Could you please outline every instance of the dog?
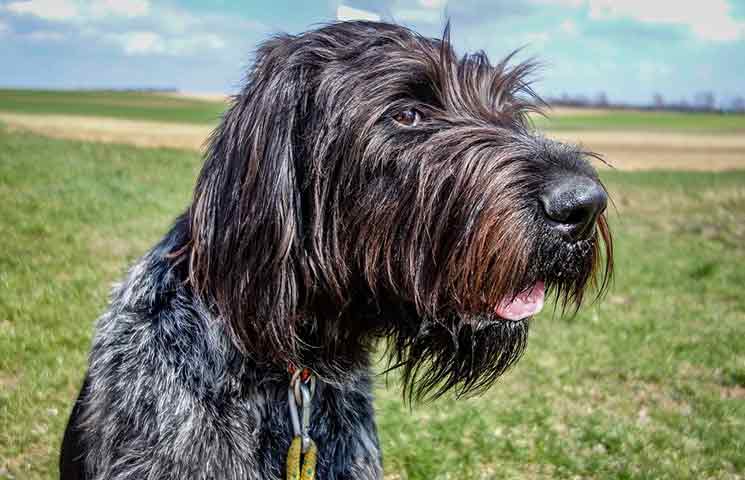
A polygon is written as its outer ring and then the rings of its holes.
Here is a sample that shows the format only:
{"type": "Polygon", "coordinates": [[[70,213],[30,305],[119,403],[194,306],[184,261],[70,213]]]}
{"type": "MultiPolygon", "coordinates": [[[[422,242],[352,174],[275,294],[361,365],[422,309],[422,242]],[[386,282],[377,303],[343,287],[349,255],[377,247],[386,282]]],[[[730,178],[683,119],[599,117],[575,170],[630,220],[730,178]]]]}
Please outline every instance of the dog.
{"type": "Polygon", "coordinates": [[[532,129],[530,115],[545,106],[530,86],[536,65],[505,60],[492,65],[483,52],[457,57],[447,29],[441,39],[426,38],[400,25],[358,21],[331,24],[294,36],[275,36],[261,45],[245,83],[211,137],[190,205],[155,247],[144,255],[114,290],[109,307],[97,322],[89,367],[64,435],[60,463],[61,479],[277,479],[307,474],[320,479],[382,479],[381,453],[374,418],[372,357],[384,341],[391,368],[399,370],[406,399],[481,393],[518,360],[526,345],[530,320],[550,293],[560,308],[578,308],[591,287],[601,291],[612,273],[612,240],[606,217],[607,193],[589,161],[597,155],[546,138],[532,129]],[[298,473],[298,459],[309,471],[298,473]]]}

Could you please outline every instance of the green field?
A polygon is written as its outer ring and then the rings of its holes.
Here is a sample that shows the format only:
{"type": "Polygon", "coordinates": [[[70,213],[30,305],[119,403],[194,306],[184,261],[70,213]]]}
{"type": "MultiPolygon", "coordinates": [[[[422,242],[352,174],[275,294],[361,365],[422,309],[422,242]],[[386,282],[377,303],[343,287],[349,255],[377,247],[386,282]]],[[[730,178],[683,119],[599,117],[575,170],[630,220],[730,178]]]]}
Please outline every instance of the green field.
{"type": "Polygon", "coordinates": [[[676,112],[653,112],[612,110],[607,112],[589,113],[579,113],[568,115],[554,115],[549,118],[536,117],[535,122],[538,127],[554,130],[643,130],[666,131],[701,132],[724,133],[745,132],[745,114],[696,113],[676,112]]]}
{"type": "MultiPolygon", "coordinates": [[[[611,217],[617,254],[616,281],[603,301],[586,306],[575,318],[552,317],[550,309],[535,320],[525,358],[484,396],[466,400],[446,398],[410,409],[403,404],[394,377],[379,379],[376,404],[387,479],[595,478],[654,479],[707,478],[736,479],[745,476],[745,340],[745,171],[714,173],[604,171],[602,175],[616,202],[611,217]]],[[[94,321],[105,307],[109,287],[131,262],[156,241],[187,203],[201,160],[196,153],[50,139],[19,132],[9,132],[0,129],[0,478],[56,479],[56,457],[65,421],[82,379],[94,321]]],[[[115,115],[116,109],[108,101],[88,111],[115,115]]]]}
{"type": "MultiPolygon", "coordinates": [[[[0,111],[17,113],[98,116],[144,120],[184,122],[202,124],[214,124],[226,106],[223,102],[201,100],[157,93],[145,93],[114,91],[53,91],[0,89],[0,111]]],[[[583,130],[587,129],[602,130],[640,130],[714,132],[728,133],[735,132],[745,132],[745,114],[735,114],[662,112],[649,112],[613,110],[604,112],[574,113],[570,115],[556,114],[549,118],[535,117],[537,127],[555,130],[583,130]]]]}
{"type": "Polygon", "coordinates": [[[206,101],[155,93],[146,93],[115,91],[52,91],[30,90],[0,90],[0,111],[16,113],[97,116],[127,119],[215,124],[225,108],[225,104],[221,102],[206,101]]]}

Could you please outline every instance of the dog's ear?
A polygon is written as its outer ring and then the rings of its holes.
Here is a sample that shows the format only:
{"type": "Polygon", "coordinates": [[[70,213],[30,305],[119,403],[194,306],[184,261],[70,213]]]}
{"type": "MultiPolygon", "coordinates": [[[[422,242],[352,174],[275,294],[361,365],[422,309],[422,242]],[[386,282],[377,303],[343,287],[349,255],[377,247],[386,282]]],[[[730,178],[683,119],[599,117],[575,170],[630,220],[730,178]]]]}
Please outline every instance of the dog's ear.
{"type": "Polygon", "coordinates": [[[302,132],[298,130],[309,109],[311,81],[299,62],[293,64],[290,59],[298,52],[292,37],[276,37],[262,46],[242,92],[236,97],[211,137],[205,163],[197,181],[190,213],[190,280],[196,292],[228,323],[237,345],[246,353],[274,362],[292,360],[297,352],[296,324],[304,287],[301,283],[308,276],[303,272],[301,194],[303,148],[299,145],[302,132]]]}

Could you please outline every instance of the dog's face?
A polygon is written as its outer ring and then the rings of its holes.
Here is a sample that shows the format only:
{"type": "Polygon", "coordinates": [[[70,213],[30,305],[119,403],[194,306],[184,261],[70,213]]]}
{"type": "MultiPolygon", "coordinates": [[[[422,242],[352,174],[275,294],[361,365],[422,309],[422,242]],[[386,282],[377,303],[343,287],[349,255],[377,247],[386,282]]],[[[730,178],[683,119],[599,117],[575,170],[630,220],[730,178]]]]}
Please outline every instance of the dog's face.
{"type": "Polygon", "coordinates": [[[610,235],[603,215],[607,197],[584,151],[543,138],[531,130],[527,116],[540,103],[527,85],[531,64],[491,66],[483,53],[457,58],[448,41],[423,38],[400,26],[358,21],[333,25],[295,37],[279,37],[263,45],[246,85],[214,135],[190,212],[192,221],[190,260],[192,282],[231,326],[237,342],[248,354],[279,364],[290,361],[310,366],[331,380],[363,360],[374,336],[387,335],[394,364],[402,366],[410,394],[441,393],[454,387],[461,394],[490,385],[520,354],[527,340],[528,319],[541,309],[547,291],[563,305],[578,305],[598,270],[604,284],[611,269],[610,235]]]}

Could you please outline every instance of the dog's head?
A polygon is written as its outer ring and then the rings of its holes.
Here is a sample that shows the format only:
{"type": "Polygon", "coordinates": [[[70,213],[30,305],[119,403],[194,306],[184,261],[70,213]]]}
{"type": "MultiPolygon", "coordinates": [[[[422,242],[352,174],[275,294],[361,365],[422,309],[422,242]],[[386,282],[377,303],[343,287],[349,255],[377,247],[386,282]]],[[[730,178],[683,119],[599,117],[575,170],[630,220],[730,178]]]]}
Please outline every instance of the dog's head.
{"type": "Polygon", "coordinates": [[[256,359],[281,364],[292,362],[312,367],[323,377],[335,379],[364,359],[377,336],[388,336],[394,364],[402,367],[410,393],[441,393],[453,387],[461,394],[487,386],[518,358],[527,340],[528,319],[541,308],[545,292],[552,292],[560,305],[578,305],[595,277],[604,285],[611,268],[610,236],[603,214],[607,196],[583,150],[552,141],[532,131],[528,116],[541,103],[529,88],[530,63],[491,65],[483,52],[458,58],[445,35],[443,40],[424,38],[401,26],[368,22],[338,23],[297,36],[279,36],[262,45],[244,86],[214,133],[191,207],[190,275],[194,287],[230,325],[237,344],[256,359]]]}

